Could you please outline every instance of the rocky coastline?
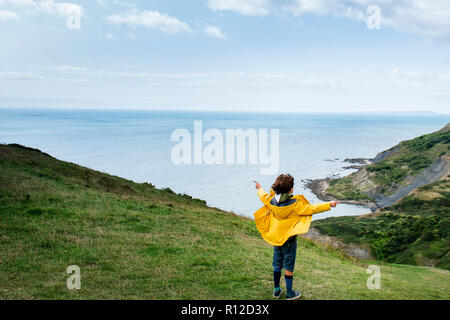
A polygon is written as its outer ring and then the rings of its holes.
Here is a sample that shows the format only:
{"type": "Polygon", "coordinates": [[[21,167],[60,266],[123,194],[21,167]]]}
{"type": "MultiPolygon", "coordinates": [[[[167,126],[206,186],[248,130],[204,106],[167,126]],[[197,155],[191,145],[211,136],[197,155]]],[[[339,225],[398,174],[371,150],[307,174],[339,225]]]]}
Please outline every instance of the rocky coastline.
{"type": "MultiPolygon", "coordinates": [[[[331,195],[326,192],[326,191],[329,186],[329,182],[334,179],[340,178],[340,175],[332,174],[327,177],[322,179],[307,179],[303,180],[304,186],[307,188],[321,200],[324,201],[339,201],[346,204],[356,205],[363,206],[369,208],[373,211],[377,210],[376,209],[376,205],[368,200],[344,200],[338,199],[331,195]]],[[[359,170],[367,165],[372,163],[373,159],[363,158],[348,158],[341,161],[352,165],[348,166],[344,166],[343,169],[350,169],[359,170]]],[[[325,159],[325,161],[339,161],[339,159],[325,159]]]]}
{"type": "Polygon", "coordinates": [[[326,190],[329,186],[329,181],[335,179],[334,177],[328,177],[323,179],[308,179],[304,180],[304,186],[309,189],[310,189],[312,193],[316,195],[320,200],[325,201],[338,201],[345,204],[355,205],[367,207],[372,211],[376,211],[377,205],[367,200],[346,200],[338,199],[331,195],[326,192],[326,190]]]}

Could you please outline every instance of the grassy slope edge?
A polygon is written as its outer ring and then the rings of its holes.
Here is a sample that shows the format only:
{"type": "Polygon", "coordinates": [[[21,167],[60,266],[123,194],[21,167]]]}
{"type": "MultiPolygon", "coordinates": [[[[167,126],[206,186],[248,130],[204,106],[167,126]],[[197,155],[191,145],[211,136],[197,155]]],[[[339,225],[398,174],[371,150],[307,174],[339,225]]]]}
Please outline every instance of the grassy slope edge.
{"type": "MultiPolygon", "coordinates": [[[[0,145],[0,299],[271,299],[271,262],[272,248],[260,238],[252,220],[206,206],[204,202],[175,194],[169,190],[159,190],[148,184],[139,184],[58,160],[38,151],[16,145],[0,145]],[[68,265],[78,265],[81,269],[82,290],[69,291],[66,287],[68,265]]],[[[348,259],[339,252],[300,238],[295,281],[295,287],[300,288],[307,299],[449,299],[449,272],[441,269],[379,263],[382,274],[382,290],[369,290],[366,286],[366,264],[348,259]]]]}

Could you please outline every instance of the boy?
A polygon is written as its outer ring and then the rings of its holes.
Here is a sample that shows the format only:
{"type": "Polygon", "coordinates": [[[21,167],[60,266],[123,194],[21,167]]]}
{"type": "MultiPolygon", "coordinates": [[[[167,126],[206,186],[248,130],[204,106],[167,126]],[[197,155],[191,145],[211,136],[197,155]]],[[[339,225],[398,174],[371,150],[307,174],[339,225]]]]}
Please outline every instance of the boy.
{"type": "Polygon", "coordinates": [[[274,283],[273,298],[280,298],[282,293],[282,288],[280,287],[281,271],[284,268],[286,287],[287,291],[286,296],[286,300],[293,300],[301,297],[301,293],[292,289],[293,279],[293,274],[295,263],[297,244],[297,235],[307,233],[311,224],[312,215],[318,213],[330,210],[331,207],[336,207],[338,202],[335,201],[313,205],[308,202],[303,195],[293,195],[294,179],[290,174],[283,174],[278,176],[269,194],[263,190],[261,186],[257,181],[253,181],[258,192],[258,195],[264,206],[254,213],[257,228],[265,241],[274,246],[273,261],[273,275],[274,283]]]}

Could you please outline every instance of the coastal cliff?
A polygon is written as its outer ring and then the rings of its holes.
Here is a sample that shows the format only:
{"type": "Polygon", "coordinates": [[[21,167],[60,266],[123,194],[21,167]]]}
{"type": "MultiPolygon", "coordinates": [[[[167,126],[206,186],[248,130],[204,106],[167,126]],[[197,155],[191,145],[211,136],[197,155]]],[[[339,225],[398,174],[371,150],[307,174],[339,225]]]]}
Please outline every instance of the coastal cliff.
{"type": "Polygon", "coordinates": [[[436,132],[406,141],[376,155],[372,162],[346,177],[340,178],[331,178],[308,181],[307,186],[321,199],[326,201],[335,200],[341,200],[349,203],[365,205],[369,207],[374,211],[394,204],[417,188],[440,180],[446,177],[450,170],[450,157],[449,153],[450,143],[450,124],[447,124],[444,128],[436,132]]]}
{"type": "Polygon", "coordinates": [[[345,245],[359,246],[361,250],[369,250],[368,254],[378,259],[390,262],[429,266],[438,266],[446,269],[450,268],[449,250],[450,246],[450,180],[449,176],[450,166],[450,126],[448,123],[444,128],[436,132],[403,142],[386,151],[380,153],[367,165],[346,177],[311,181],[307,184],[319,198],[326,200],[344,200],[345,202],[366,205],[372,209],[372,214],[356,217],[338,217],[315,221],[312,226],[323,236],[331,237],[345,245]]]}

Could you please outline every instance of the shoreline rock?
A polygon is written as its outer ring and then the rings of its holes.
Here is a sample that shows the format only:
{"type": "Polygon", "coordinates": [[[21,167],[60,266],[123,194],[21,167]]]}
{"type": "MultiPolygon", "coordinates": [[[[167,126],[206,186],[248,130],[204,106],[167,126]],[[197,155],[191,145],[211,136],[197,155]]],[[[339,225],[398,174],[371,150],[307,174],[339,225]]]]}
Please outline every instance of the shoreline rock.
{"type": "Polygon", "coordinates": [[[373,159],[365,158],[346,158],[348,159],[344,159],[343,162],[351,164],[352,165],[342,167],[342,169],[347,169],[345,170],[352,169],[357,170],[361,169],[366,166],[373,163],[373,159]]]}
{"type": "Polygon", "coordinates": [[[366,165],[352,165],[348,166],[344,166],[342,169],[346,169],[346,170],[350,169],[354,169],[357,170],[361,169],[366,165]]]}
{"type": "Polygon", "coordinates": [[[343,160],[343,162],[346,162],[352,164],[367,165],[372,163],[373,161],[373,159],[365,158],[348,158],[343,160]]]}
{"type": "Polygon", "coordinates": [[[367,200],[362,200],[358,201],[354,200],[350,200],[338,199],[331,195],[326,192],[326,190],[329,186],[329,181],[335,179],[335,177],[328,177],[323,179],[308,179],[304,180],[304,186],[311,190],[312,193],[317,196],[320,200],[325,201],[338,201],[346,204],[362,206],[371,209],[371,211],[376,211],[377,205],[367,200]]]}

